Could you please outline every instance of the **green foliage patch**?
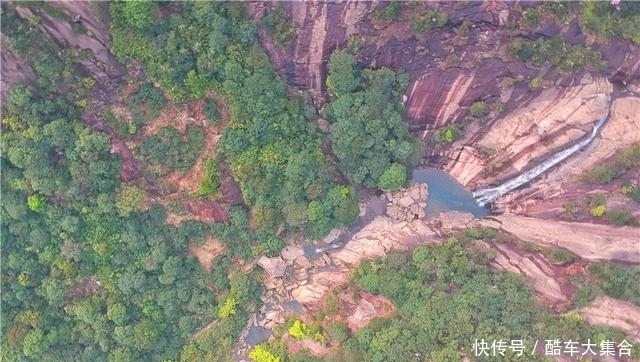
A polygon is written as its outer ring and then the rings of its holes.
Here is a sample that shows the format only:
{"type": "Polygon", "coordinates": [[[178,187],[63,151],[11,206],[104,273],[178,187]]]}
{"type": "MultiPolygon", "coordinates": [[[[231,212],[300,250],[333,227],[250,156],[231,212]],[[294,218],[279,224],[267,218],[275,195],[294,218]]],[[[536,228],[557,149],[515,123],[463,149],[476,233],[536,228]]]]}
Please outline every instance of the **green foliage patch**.
{"type": "Polygon", "coordinates": [[[201,151],[204,141],[204,132],[201,127],[193,126],[187,126],[186,139],[184,142],[183,137],[178,130],[169,126],[160,128],[157,133],[149,137],[143,141],[139,148],[139,153],[151,164],[162,168],[165,173],[172,170],[181,173],[186,172],[193,164],[201,151]]]}
{"type": "Polygon", "coordinates": [[[276,41],[281,46],[287,46],[295,37],[295,30],[292,21],[286,17],[284,10],[281,6],[277,6],[274,10],[264,17],[262,23],[265,28],[268,29],[276,41]]]}
{"type": "Polygon", "coordinates": [[[546,64],[551,64],[555,66],[562,72],[570,73],[585,70],[599,71],[604,70],[605,64],[602,60],[599,52],[584,47],[580,45],[572,45],[565,43],[562,38],[556,37],[548,39],[541,37],[536,40],[532,41],[522,38],[516,38],[509,43],[508,48],[509,53],[525,61],[531,61],[534,65],[539,66],[546,64]]]}
{"type": "Polygon", "coordinates": [[[452,126],[443,127],[436,130],[431,138],[437,143],[443,145],[452,143],[460,136],[462,131],[460,125],[450,125],[452,126]]]}
{"type": "Polygon", "coordinates": [[[636,266],[629,266],[618,264],[611,262],[600,262],[589,266],[589,275],[595,278],[596,284],[604,293],[611,297],[628,301],[640,306],[640,284],[636,281],[640,280],[640,267],[636,266]]]}
{"type": "MultiPolygon", "coordinates": [[[[379,293],[392,300],[397,307],[397,315],[387,319],[376,319],[368,326],[357,331],[354,336],[344,341],[341,350],[332,357],[336,360],[396,361],[412,360],[417,356],[424,360],[461,361],[461,355],[474,356],[473,346],[475,339],[496,340],[522,339],[524,344],[531,348],[536,340],[543,340],[551,334],[562,340],[592,340],[622,338],[621,333],[610,329],[590,326],[573,315],[560,316],[554,314],[534,299],[532,291],[520,276],[491,269],[487,264],[490,260],[476,258],[470,244],[451,239],[446,244],[433,247],[417,247],[410,258],[400,254],[392,254],[377,260],[363,262],[353,275],[353,281],[364,290],[375,294],[379,293]]],[[[507,350],[504,358],[513,361],[544,361],[545,356],[528,354],[519,357],[507,350]]],[[[491,360],[496,357],[477,356],[480,361],[491,360]]]]}
{"type": "Polygon", "coordinates": [[[612,162],[597,166],[595,169],[587,172],[581,176],[581,180],[586,183],[603,184],[607,184],[622,175],[626,172],[631,169],[640,167],[640,145],[632,145],[626,149],[612,162]]]}
{"type": "Polygon", "coordinates": [[[628,1],[621,2],[620,7],[620,11],[616,11],[614,7],[608,2],[591,1],[582,3],[582,8],[580,18],[581,24],[587,32],[598,36],[605,39],[609,39],[615,36],[619,36],[632,41],[636,44],[640,44],[640,5],[638,2],[628,1]]]}
{"type": "Polygon", "coordinates": [[[448,20],[448,16],[446,13],[435,10],[428,10],[427,12],[421,15],[417,15],[414,19],[411,25],[412,29],[415,33],[422,33],[429,30],[434,28],[438,28],[442,27],[447,24],[448,20]]]}
{"type": "Polygon", "coordinates": [[[400,98],[406,87],[408,80],[405,75],[399,75],[388,69],[372,70],[361,70],[352,55],[342,51],[332,53],[329,63],[329,73],[327,84],[334,94],[335,98],[327,108],[326,115],[332,122],[330,129],[330,138],[332,149],[339,162],[338,168],[352,183],[369,187],[381,186],[386,188],[397,187],[403,183],[403,167],[416,165],[421,153],[419,141],[410,134],[403,119],[403,108],[400,98]]]}
{"type": "Polygon", "coordinates": [[[373,13],[372,17],[374,21],[383,22],[391,22],[398,19],[401,13],[402,3],[398,1],[390,2],[383,7],[377,10],[373,13]]]}
{"type": "Polygon", "coordinates": [[[166,101],[162,91],[147,83],[140,86],[137,92],[129,98],[127,102],[129,110],[136,125],[140,126],[147,122],[155,119],[159,117],[166,101]]]}

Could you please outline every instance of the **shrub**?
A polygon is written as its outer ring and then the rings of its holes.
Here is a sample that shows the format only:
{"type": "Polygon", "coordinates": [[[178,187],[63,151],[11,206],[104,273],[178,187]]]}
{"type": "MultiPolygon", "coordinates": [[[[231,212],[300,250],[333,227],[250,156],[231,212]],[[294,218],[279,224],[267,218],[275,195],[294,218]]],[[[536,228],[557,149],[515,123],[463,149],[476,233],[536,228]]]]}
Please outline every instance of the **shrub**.
{"type": "Polygon", "coordinates": [[[613,168],[609,166],[605,165],[599,165],[594,169],[582,175],[581,179],[583,182],[590,183],[608,184],[609,183],[619,176],[617,171],[613,168]]]}
{"type": "Polygon", "coordinates": [[[253,348],[248,357],[255,362],[280,362],[281,360],[262,345],[258,345],[253,348]]]}
{"type": "Polygon", "coordinates": [[[336,313],[339,312],[342,306],[341,302],[337,294],[335,293],[330,293],[327,297],[324,310],[327,315],[331,315],[336,313]]]}
{"type": "Polygon", "coordinates": [[[220,184],[218,171],[217,166],[215,159],[212,158],[205,161],[204,174],[200,182],[200,186],[197,193],[197,196],[202,197],[214,196],[218,192],[218,188],[220,184]]]}
{"type": "Polygon", "coordinates": [[[636,266],[629,266],[617,264],[610,262],[602,262],[591,265],[588,270],[591,276],[596,279],[596,284],[608,295],[612,297],[629,301],[640,306],[640,283],[636,283],[640,278],[640,267],[636,266]]]}
{"type": "Polygon", "coordinates": [[[538,9],[534,8],[530,8],[525,11],[524,15],[524,19],[529,26],[534,27],[538,25],[540,20],[541,15],[538,9]]]}
{"type": "Polygon", "coordinates": [[[394,1],[385,6],[384,8],[376,10],[373,14],[373,19],[376,21],[391,21],[396,20],[400,16],[402,3],[400,2],[394,1]]]}
{"type": "Polygon", "coordinates": [[[525,61],[532,61],[534,65],[539,66],[546,64],[551,64],[558,67],[562,72],[572,72],[581,70],[585,68],[591,69],[599,71],[604,70],[606,65],[601,59],[601,53],[584,47],[580,45],[573,45],[567,44],[561,37],[556,37],[548,39],[541,37],[534,41],[530,41],[522,38],[513,39],[509,44],[507,48],[509,53],[525,61]]]}
{"type": "Polygon", "coordinates": [[[606,210],[605,206],[603,205],[599,205],[592,207],[590,210],[591,215],[595,217],[600,217],[604,215],[606,210]]]}
{"type": "Polygon", "coordinates": [[[264,27],[268,29],[276,41],[281,46],[287,46],[295,37],[295,32],[293,24],[291,20],[287,18],[283,8],[281,7],[276,7],[269,15],[265,16],[262,23],[264,27]]]}
{"type": "Polygon", "coordinates": [[[116,203],[116,207],[118,211],[121,216],[127,216],[133,212],[141,209],[144,203],[145,193],[143,189],[138,185],[133,184],[131,185],[122,185],[118,193],[116,203]]]}
{"type": "Polygon", "coordinates": [[[446,127],[438,129],[434,134],[433,139],[436,143],[443,144],[449,144],[456,140],[459,136],[461,132],[460,128],[457,124],[452,126],[446,127]]]}
{"type": "Polygon", "coordinates": [[[614,162],[610,162],[606,164],[597,166],[596,168],[582,175],[581,180],[588,183],[596,183],[605,184],[609,183],[626,172],[630,169],[640,167],[640,145],[635,144],[629,147],[620,154],[614,162]]]}
{"type": "Polygon", "coordinates": [[[582,25],[586,32],[597,35],[606,39],[616,36],[620,36],[630,40],[637,44],[640,44],[640,3],[624,1],[620,6],[620,11],[613,10],[609,2],[604,2],[595,1],[591,2],[583,2],[580,19],[582,25]]]}
{"type": "Polygon", "coordinates": [[[480,228],[467,229],[465,232],[465,236],[472,239],[481,240],[488,240],[497,238],[499,234],[497,230],[493,228],[489,227],[484,227],[480,228]]]}
{"type": "Polygon", "coordinates": [[[564,213],[563,211],[564,216],[570,219],[572,219],[575,217],[575,213],[577,210],[577,205],[572,201],[570,201],[564,204],[564,213]]]}
{"type": "Polygon", "coordinates": [[[568,17],[569,13],[569,3],[561,1],[546,1],[543,6],[545,11],[552,14],[560,21],[564,21],[568,17]]]}
{"type": "Polygon", "coordinates": [[[204,113],[210,123],[216,125],[219,121],[219,113],[217,105],[214,101],[210,100],[205,100],[204,107],[204,113]]]}
{"type": "Polygon", "coordinates": [[[615,210],[607,211],[607,217],[609,221],[617,225],[623,226],[624,225],[637,225],[638,221],[633,215],[630,211],[625,210],[621,211],[615,210]]]}
{"type": "Polygon", "coordinates": [[[479,101],[472,104],[469,110],[471,116],[477,118],[481,118],[488,114],[489,109],[488,108],[487,104],[483,101],[479,101]]]}
{"type": "Polygon", "coordinates": [[[329,327],[327,331],[331,340],[340,343],[346,342],[345,341],[350,338],[350,333],[347,325],[340,321],[334,321],[329,327]]]}
{"type": "Polygon", "coordinates": [[[288,328],[288,332],[293,338],[297,339],[301,339],[305,338],[309,336],[309,329],[306,324],[302,322],[299,320],[295,320],[293,324],[288,328]]]}
{"type": "Polygon", "coordinates": [[[529,83],[529,87],[532,89],[539,89],[542,85],[542,79],[538,77],[535,77],[531,79],[529,83]]]}
{"type": "Polygon", "coordinates": [[[428,10],[424,15],[416,17],[412,23],[412,30],[416,33],[421,33],[427,30],[434,28],[438,28],[444,26],[448,21],[448,15],[445,13],[433,10],[428,10]]]}
{"type": "Polygon", "coordinates": [[[236,308],[238,304],[238,303],[235,299],[235,298],[228,297],[218,311],[218,317],[222,319],[228,318],[236,313],[236,308]]]}
{"type": "Polygon", "coordinates": [[[621,186],[621,193],[629,197],[633,200],[638,203],[640,203],[640,186],[634,186],[627,182],[621,186]]]}
{"type": "Polygon", "coordinates": [[[27,203],[30,210],[36,212],[41,212],[46,204],[46,198],[43,196],[39,194],[32,194],[34,195],[30,195],[27,199],[27,203]]]}
{"type": "Polygon", "coordinates": [[[128,108],[135,122],[139,125],[159,117],[163,108],[165,107],[166,100],[162,92],[149,83],[143,84],[135,94],[128,99],[128,108]]]}
{"type": "Polygon", "coordinates": [[[562,264],[560,265],[571,263],[574,259],[574,255],[570,252],[568,250],[562,249],[553,249],[548,253],[549,260],[555,264],[562,264]]]}

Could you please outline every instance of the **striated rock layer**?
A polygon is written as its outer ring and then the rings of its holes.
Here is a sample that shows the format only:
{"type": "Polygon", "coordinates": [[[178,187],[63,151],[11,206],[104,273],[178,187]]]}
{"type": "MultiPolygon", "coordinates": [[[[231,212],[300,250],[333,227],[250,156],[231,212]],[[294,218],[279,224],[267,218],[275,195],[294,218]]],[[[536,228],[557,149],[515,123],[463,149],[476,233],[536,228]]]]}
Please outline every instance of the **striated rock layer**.
{"type": "Polygon", "coordinates": [[[570,145],[583,137],[597,120],[607,114],[611,95],[613,88],[610,82],[603,78],[590,79],[585,77],[583,84],[566,88],[555,87],[546,89],[527,105],[511,112],[494,124],[478,141],[475,146],[465,146],[460,157],[451,155],[454,160],[447,165],[446,170],[464,186],[477,186],[495,183],[513,177],[552,154],[570,145]],[[486,154],[494,155],[487,159],[486,154]]]}
{"type": "Polygon", "coordinates": [[[630,303],[604,296],[599,296],[587,306],[579,310],[580,315],[589,323],[597,325],[602,325],[620,329],[633,339],[636,343],[640,343],[640,307],[630,303]]]}
{"type": "Polygon", "coordinates": [[[617,227],[588,223],[583,223],[547,220],[505,214],[495,218],[500,224],[502,230],[514,235],[520,239],[551,247],[560,247],[568,250],[584,259],[593,260],[610,260],[634,263],[640,264],[640,229],[632,227],[617,227]]]}

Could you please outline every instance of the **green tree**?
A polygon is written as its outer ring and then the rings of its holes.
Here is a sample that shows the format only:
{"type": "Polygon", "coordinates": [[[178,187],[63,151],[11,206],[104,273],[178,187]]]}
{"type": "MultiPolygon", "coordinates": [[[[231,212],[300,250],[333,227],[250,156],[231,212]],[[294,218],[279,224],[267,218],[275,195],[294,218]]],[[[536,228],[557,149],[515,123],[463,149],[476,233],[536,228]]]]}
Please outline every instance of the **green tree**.
{"type": "Polygon", "coordinates": [[[23,352],[26,356],[38,358],[46,351],[48,347],[48,343],[46,338],[42,329],[36,328],[28,333],[25,337],[23,343],[23,352]]]}
{"type": "Polygon", "coordinates": [[[129,320],[127,309],[125,305],[120,303],[115,303],[107,306],[107,317],[117,325],[120,326],[125,325],[129,320]]]}
{"type": "Polygon", "coordinates": [[[39,194],[32,194],[34,195],[30,195],[27,199],[28,206],[31,211],[37,212],[41,212],[45,206],[46,204],[46,198],[43,196],[39,194]]]}
{"type": "Polygon", "coordinates": [[[378,188],[384,191],[392,191],[396,190],[400,188],[406,183],[407,179],[407,171],[405,166],[401,164],[395,163],[383,173],[378,180],[378,188]]]}
{"type": "Polygon", "coordinates": [[[116,207],[118,211],[121,216],[127,216],[133,212],[141,210],[144,203],[145,197],[145,192],[139,185],[135,184],[130,184],[128,185],[122,185],[118,193],[116,203],[116,207]]]}
{"type": "Polygon", "coordinates": [[[152,23],[153,19],[154,4],[150,1],[146,0],[139,1],[130,1],[124,2],[121,9],[122,15],[126,22],[136,28],[140,29],[144,29],[152,23]]]}
{"type": "Polygon", "coordinates": [[[360,74],[360,69],[358,68],[356,60],[354,56],[344,51],[337,51],[331,54],[328,64],[329,74],[327,78],[327,87],[338,97],[348,93],[354,92],[360,88],[362,82],[360,74]]]}

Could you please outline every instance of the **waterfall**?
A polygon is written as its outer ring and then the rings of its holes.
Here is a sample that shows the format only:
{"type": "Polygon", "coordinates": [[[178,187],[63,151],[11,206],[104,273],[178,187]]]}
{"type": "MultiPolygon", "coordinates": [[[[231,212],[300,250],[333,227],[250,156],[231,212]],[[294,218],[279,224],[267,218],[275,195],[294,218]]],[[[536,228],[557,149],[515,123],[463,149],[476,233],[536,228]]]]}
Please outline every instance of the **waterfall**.
{"type": "Polygon", "coordinates": [[[485,188],[473,192],[473,196],[476,200],[479,206],[483,207],[520,186],[534,179],[552,167],[566,159],[576,152],[590,143],[595,137],[598,131],[609,117],[609,112],[597,121],[589,135],[572,146],[557,153],[548,159],[527,171],[514,178],[508,180],[498,186],[485,188]]]}

